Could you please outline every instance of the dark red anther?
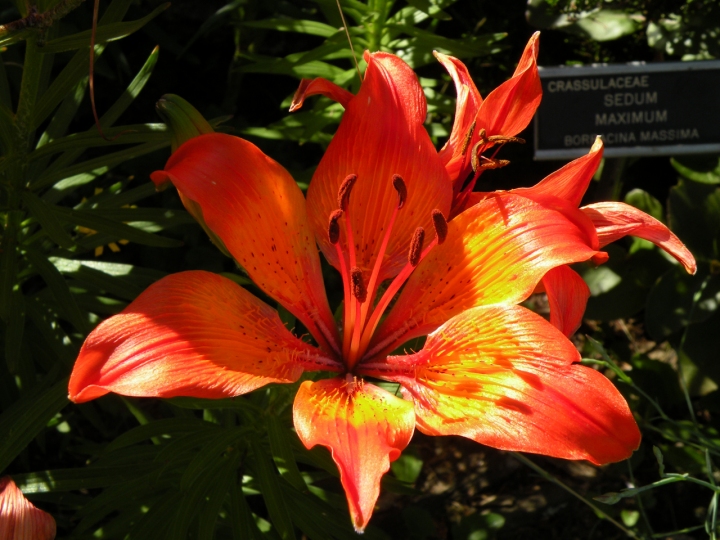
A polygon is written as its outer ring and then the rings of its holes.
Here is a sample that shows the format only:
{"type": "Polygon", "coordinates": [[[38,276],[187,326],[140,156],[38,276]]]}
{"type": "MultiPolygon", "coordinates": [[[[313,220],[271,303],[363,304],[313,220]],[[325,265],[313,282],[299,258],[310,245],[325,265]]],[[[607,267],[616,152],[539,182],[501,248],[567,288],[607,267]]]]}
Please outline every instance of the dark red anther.
{"type": "Polygon", "coordinates": [[[416,267],[420,260],[421,255],[424,241],[425,231],[422,227],[419,227],[414,231],[410,247],[408,254],[408,261],[412,267],[416,267]]]}
{"type": "Polygon", "coordinates": [[[434,227],[438,243],[438,245],[443,243],[447,237],[448,231],[448,226],[447,221],[441,211],[437,209],[434,209],[431,214],[434,227]]]}
{"type": "Polygon", "coordinates": [[[328,235],[330,243],[334,245],[339,241],[340,231],[340,227],[338,222],[344,212],[339,209],[334,211],[330,214],[328,226],[328,235]]]}
{"type": "Polygon", "coordinates": [[[407,188],[405,183],[403,179],[400,175],[395,174],[392,178],[392,183],[394,187],[398,193],[398,203],[397,208],[400,209],[403,207],[407,198],[407,188]]]}
{"type": "Polygon", "coordinates": [[[357,267],[353,267],[351,271],[351,275],[352,291],[353,295],[360,303],[364,303],[367,297],[367,289],[364,283],[361,269],[357,267]]]}
{"type": "Polygon", "coordinates": [[[346,211],[349,204],[350,194],[353,187],[357,179],[357,175],[351,174],[345,178],[340,187],[338,191],[338,199],[337,197],[338,206],[341,210],[346,211]]]}

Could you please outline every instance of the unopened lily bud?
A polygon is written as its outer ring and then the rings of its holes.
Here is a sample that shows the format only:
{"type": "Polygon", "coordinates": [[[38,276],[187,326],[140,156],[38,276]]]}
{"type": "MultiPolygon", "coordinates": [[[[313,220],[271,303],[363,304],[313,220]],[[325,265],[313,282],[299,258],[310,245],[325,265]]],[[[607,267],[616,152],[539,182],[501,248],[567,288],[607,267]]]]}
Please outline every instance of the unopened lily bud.
{"type": "Polygon", "coordinates": [[[5,540],[53,540],[56,535],[56,523],[51,515],[37,508],[25,498],[23,494],[10,477],[5,477],[0,480],[0,539],[5,540]]]}
{"type": "Polygon", "coordinates": [[[172,94],[166,94],[157,102],[156,107],[158,113],[163,120],[167,125],[172,135],[171,146],[172,152],[176,151],[178,147],[191,138],[204,134],[214,132],[213,128],[201,114],[188,102],[179,96],[172,94]]]}

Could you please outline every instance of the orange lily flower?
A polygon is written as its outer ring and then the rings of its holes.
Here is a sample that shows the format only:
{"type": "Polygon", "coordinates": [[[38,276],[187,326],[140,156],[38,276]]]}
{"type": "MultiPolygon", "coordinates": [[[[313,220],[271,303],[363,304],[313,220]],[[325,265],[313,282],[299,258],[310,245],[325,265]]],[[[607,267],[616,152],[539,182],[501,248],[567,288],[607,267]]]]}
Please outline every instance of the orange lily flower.
{"type": "Polygon", "coordinates": [[[317,169],[305,198],[287,171],[246,140],[222,134],[205,134],[186,141],[152,177],[157,185],[172,181],[186,205],[264,292],[290,311],[312,336],[316,345],[300,340],[283,325],[275,310],[230,280],[207,272],[191,271],[168,276],[151,286],[122,312],[99,325],[86,340],[70,378],[70,399],[80,403],[112,392],[132,396],[223,398],[240,395],[269,383],[293,383],[306,371],[335,372],[336,377],[301,383],[293,407],[294,427],[305,446],[326,445],[337,465],[356,531],[366,528],[379,493],[381,477],[408,444],[415,428],[432,435],[461,435],[497,448],[531,452],[601,464],[626,459],[639,445],[640,433],[624,398],[601,373],[578,364],[581,357],[570,341],[548,322],[519,305],[551,269],[597,256],[599,243],[593,221],[569,203],[543,204],[514,193],[485,198],[447,222],[454,196],[452,179],[423,126],[427,104],[414,72],[397,57],[384,53],[366,54],[367,72],[357,96],[321,79],[302,83],[292,107],[297,109],[308,95],[320,93],[336,99],[346,108],[342,122],[317,169]],[[327,300],[317,247],[342,276],[344,299],[342,321],[336,324],[327,300]],[[405,355],[391,355],[411,338],[428,335],[422,351],[405,355]],[[403,399],[373,384],[374,379],[400,383],[403,399]]]}
{"type": "MultiPolygon", "coordinates": [[[[489,94],[483,101],[466,68],[460,60],[439,53],[435,54],[453,79],[457,95],[456,115],[449,140],[439,153],[453,184],[454,196],[451,217],[489,197],[502,197],[503,192],[481,193],[472,191],[479,176],[484,170],[508,164],[494,157],[502,144],[519,140],[514,137],[528,125],[541,101],[542,90],[536,62],[539,48],[539,32],[532,36],[512,77],[489,94]],[[483,152],[498,144],[492,157],[482,156],[483,152]]],[[[633,235],[653,242],[678,260],[690,274],[695,274],[697,266],[693,256],[676,236],[662,223],[636,208],[621,202],[601,202],[588,205],[579,209],[592,221],[600,245],[591,246],[598,249],[627,235],[633,235]]],[[[539,204],[551,207],[572,205],[578,207],[602,159],[603,149],[602,140],[598,137],[588,154],[573,161],[544,179],[532,188],[519,188],[507,192],[530,198],[539,204]]],[[[590,291],[583,278],[567,266],[559,266],[549,271],[543,278],[535,292],[547,292],[550,308],[550,321],[567,336],[571,336],[581,324],[590,291]]],[[[601,252],[592,259],[598,264],[607,261],[607,253],[601,252]]]]}
{"type": "Polygon", "coordinates": [[[0,478],[0,537],[4,540],[53,540],[56,535],[56,524],[51,515],[37,508],[26,499],[10,477],[0,478]]]}

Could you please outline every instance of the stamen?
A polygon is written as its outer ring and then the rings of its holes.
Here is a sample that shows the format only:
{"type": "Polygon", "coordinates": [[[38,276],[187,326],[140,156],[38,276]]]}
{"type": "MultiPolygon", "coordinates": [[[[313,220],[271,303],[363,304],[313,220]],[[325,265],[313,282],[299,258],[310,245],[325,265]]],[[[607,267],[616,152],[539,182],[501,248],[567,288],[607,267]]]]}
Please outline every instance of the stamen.
{"type": "Polygon", "coordinates": [[[422,227],[418,227],[415,231],[412,238],[408,255],[408,262],[413,268],[416,267],[419,262],[422,251],[425,233],[424,229],[422,227]]]}
{"type": "Polygon", "coordinates": [[[475,129],[476,125],[476,120],[474,120],[471,125],[470,128],[467,133],[461,150],[461,155],[465,155],[470,144],[472,137],[472,135],[475,129]]]}
{"type": "Polygon", "coordinates": [[[432,219],[438,243],[438,244],[442,244],[445,240],[447,236],[448,232],[448,226],[447,221],[440,210],[434,209],[432,212],[432,219]]]}
{"type": "Polygon", "coordinates": [[[340,235],[340,227],[338,222],[344,212],[339,209],[334,211],[330,215],[328,227],[328,235],[330,243],[334,245],[338,243],[340,235]]]}
{"type": "Polygon", "coordinates": [[[406,185],[403,179],[400,175],[395,174],[392,178],[392,183],[394,187],[398,193],[398,203],[397,208],[400,209],[403,207],[407,198],[407,190],[406,185]]]}
{"type": "Polygon", "coordinates": [[[486,161],[478,165],[478,170],[498,169],[506,166],[510,164],[509,160],[486,158],[483,155],[482,159],[486,161]]]}
{"type": "Polygon", "coordinates": [[[352,291],[353,295],[360,303],[364,303],[367,298],[367,289],[364,284],[362,275],[362,271],[359,267],[354,267],[351,271],[351,275],[352,291]]]}
{"type": "Polygon", "coordinates": [[[494,143],[514,143],[525,144],[526,141],[524,139],[517,137],[499,135],[496,135],[488,137],[488,141],[494,143]]]}
{"type": "Polygon", "coordinates": [[[357,175],[353,174],[349,174],[344,180],[341,184],[338,193],[338,199],[337,197],[338,206],[341,210],[346,211],[349,204],[349,200],[351,191],[357,179],[357,175]]]}

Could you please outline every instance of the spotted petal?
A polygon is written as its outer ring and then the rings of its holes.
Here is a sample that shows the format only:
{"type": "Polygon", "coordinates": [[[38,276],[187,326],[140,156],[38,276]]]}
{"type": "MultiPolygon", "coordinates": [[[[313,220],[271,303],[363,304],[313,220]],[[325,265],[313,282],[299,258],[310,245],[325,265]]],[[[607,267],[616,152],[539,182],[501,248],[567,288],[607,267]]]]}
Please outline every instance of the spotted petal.
{"type": "Polygon", "coordinates": [[[581,358],[572,343],[544,319],[520,306],[488,306],[469,310],[451,320],[430,336],[423,350],[409,357],[389,357],[386,370],[396,369],[395,375],[377,375],[402,383],[406,397],[414,399],[418,429],[429,435],[460,435],[499,449],[538,453],[568,459],[586,459],[598,465],[627,459],[640,444],[640,433],[625,400],[609,380],[593,369],[575,364],[581,358]]]}
{"type": "Polygon", "coordinates": [[[183,144],[169,159],[164,170],[152,174],[153,181],[158,185],[169,178],[184,198],[198,204],[206,224],[259,287],[283,305],[301,321],[321,344],[336,350],[338,340],[334,322],[327,302],[317,250],[308,224],[302,192],[285,169],[249,142],[239,138],[216,133],[196,137],[183,144]]]}
{"type": "Polygon", "coordinates": [[[520,196],[506,193],[484,199],[449,222],[447,238],[443,244],[436,246],[414,271],[388,317],[381,325],[370,347],[370,356],[400,345],[406,340],[432,331],[452,317],[471,307],[499,303],[516,304],[528,297],[542,277],[551,269],[559,265],[586,260],[597,252],[588,246],[593,243],[591,226],[583,227],[581,221],[575,222],[562,213],[520,196]]]}
{"type": "Polygon", "coordinates": [[[0,478],[0,538],[4,540],[53,540],[56,535],[56,525],[52,516],[36,507],[26,499],[10,477],[0,478]]]}
{"type": "Polygon", "coordinates": [[[186,396],[204,398],[222,398],[240,395],[271,382],[295,382],[305,369],[339,369],[339,365],[323,357],[320,351],[296,338],[285,328],[276,311],[228,279],[208,272],[192,271],[171,275],[153,284],[121,313],[103,322],[89,335],[82,348],[71,375],[69,386],[70,398],[76,402],[84,402],[111,392],[129,396],[158,397],[186,396]]]}
{"type": "MultiPolygon", "coordinates": [[[[377,257],[385,231],[398,198],[392,183],[393,174],[401,175],[407,187],[407,200],[397,219],[382,265],[378,282],[397,273],[404,264],[409,243],[416,227],[432,228],[431,211],[437,208],[447,214],[450,205],[451,187],[447,174],[423,125],[426,114],[426,102],[423,92],[413,71],[400,58],[384,53],[365,54],[368,65],[359,93],[348,102],[340,125],[314,175],[308,191],[307,204],[311,225],[322,251],[334,267],[339,268],[337,251],[328,238],[328,218],[338,207],[337,195],[340,185],[349,174],[357,174],[357,179],[350,197],[350,216],[357,253],[357,264],[366,274],[370,272],[377,257]]],[[[348,253],[344,227],[340,240],[344,253],[348,253]]]]}
{"type": "Polygon", "coordinates": [[[412,403],[401,399],[371,384],[350,388],[344,379],[335,378],[315,382],[307,381],[302,384],[295,399],[293,414],[295,427],[302,442],[308,449],[318,444],[329,448],[340,472],[341,481],[348,500],[351,517],[356,530],[361,533],[369,521],[379,494],[381,477],[389,470],[390,463],[398,458],[411,439],[414,429],[414,415],[412,403]]]}

